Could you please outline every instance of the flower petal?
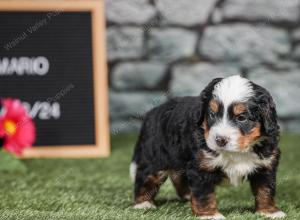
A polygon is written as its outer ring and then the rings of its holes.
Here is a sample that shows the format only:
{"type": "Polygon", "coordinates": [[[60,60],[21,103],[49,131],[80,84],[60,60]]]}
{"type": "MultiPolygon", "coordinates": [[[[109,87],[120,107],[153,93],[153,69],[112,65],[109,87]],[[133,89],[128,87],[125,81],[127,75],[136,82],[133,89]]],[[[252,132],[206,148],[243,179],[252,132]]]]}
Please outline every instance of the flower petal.
{"type": "Polygon", "coordinates": [[[2,116],[0,119],[0,137],[4,137],[6,134],[6,132],[4,126],[4,120],[2,116]]]}
{"type": "Polygon", "coordinates": [[[4,147],[7,151],[12,152],[18,155],[20,155],[25,148],[32,146],[36,138],[35,130],[35,126],[33,121],[31,117],[27,114],[26,110],[20,101],[15,99],[2,99],[2,103],[4,108],[4,114],[0,118],[0,137],[4,137],[5,139],[4,143],[4,147]],[[4,123],[8,120],[13,121],[16,125],[16,130],[14,134],[9,134],[5,129],[4,123]]]}
{"type": "Polygon", "coordinates": [[[21,155],[24,148],[21,148],[19,144],[16,142],[17,141],[11,138],[7,139],[4,142],[4,146],[3,146],[5,150],[6,150],[17,155],[21,155]]]}
{"type": "Polygon", "coordinates": [[[35,132],[35,127],[33,121],[29,118],[26,119],[28,120],[24,120],[22,124],[18,125],[17,131],[16,133],[12,138],[16,139],[17,141],[21,146],[22,147],[27,147],[31,146],[34,142],[36,137],[35,132]]]}
{"type": "Polygon", "coordinates": [[[2,103],[3,107],[5,110],[3,117],[6,117],[11,119],[12,120],[17,121],[22,117],[25,115],[27,115],[26,109],[25,109],[20,100],[13,99],[7,98],[9,99],[2,99],[2,103]]]}

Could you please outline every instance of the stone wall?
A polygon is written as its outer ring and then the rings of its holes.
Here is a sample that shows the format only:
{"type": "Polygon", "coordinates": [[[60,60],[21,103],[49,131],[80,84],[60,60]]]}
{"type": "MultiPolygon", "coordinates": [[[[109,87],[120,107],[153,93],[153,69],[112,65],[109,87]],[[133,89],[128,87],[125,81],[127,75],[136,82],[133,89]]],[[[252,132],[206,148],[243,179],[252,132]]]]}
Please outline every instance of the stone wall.
{"type": "Polygon", "coordinates": [[[174,96],[197,95],[212,78],[228,76],[234,74],[240,74],[267,88],[272,94],[277,105],[282,128],[287,131],[295,131],[300,132],[300,36],[300,0],[106,0],[107,30],[107,45],[109,64],[110,90],[110,107],[111,129],[112,133],[136,131],[140,127],[143,114],[148,110],[174,96]]]}

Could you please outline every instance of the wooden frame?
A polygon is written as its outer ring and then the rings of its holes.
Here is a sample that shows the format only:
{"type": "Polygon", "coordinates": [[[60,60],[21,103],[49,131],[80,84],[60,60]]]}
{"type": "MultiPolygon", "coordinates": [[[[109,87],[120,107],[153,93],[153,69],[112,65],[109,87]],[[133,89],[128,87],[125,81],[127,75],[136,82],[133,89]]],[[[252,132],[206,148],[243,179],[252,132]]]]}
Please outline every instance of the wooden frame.
{"type": "Polygon", "coordinates": [[[96,145],[78,146],[39,146],[24,150],[24,155],[20,158],[44,157],[49,158],[70,158],[93,157],[106,157],[110,155],[108,108],[108,81],[106,61],[105,32],[104,0],[67,0],[63,1],[59,0],[43,0],[39,1],[31,0],[2,0],[0,4],[0,11],[38,11],[42,12],[61,11],[71,11],[69,12],[87,11],[91,12],[92,20],[92,37],[93,59],[94,94],[95,129],[96,145]]]}

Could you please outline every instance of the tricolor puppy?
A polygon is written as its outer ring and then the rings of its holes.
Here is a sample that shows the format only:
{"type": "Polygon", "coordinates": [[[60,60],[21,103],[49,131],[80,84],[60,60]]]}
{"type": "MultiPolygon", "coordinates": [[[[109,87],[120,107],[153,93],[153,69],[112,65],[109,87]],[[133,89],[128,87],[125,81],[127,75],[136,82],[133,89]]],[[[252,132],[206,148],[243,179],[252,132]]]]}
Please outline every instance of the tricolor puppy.
{"type": "Polygon", "coordinates": [[[276,172],[280,155],[278,144],[279,129],[275,105],[269,93],[265,89],[242,77],[236,75],[224,79],[218,78],[213,80],[202,92],[199,97],[189,97],[175,98],[155,108],[146,114],[139,138],[135,149],[132,163],[130,167],[130,172],[135,184],[134,194],[135,202],[135,208],[155,208],[154,199],[160,187],[169,175],[180,198],[190,200],[193,213],[203,219],[224,219],[225,217],[218,211],[215,193],[216,186],[225,180],[233,185],[237,185],[244,180],[249,180],[255,200],[256,211],[265,216],[272,218],[281,218],[286,215],[275,205],[275,190],[276,172]]]}

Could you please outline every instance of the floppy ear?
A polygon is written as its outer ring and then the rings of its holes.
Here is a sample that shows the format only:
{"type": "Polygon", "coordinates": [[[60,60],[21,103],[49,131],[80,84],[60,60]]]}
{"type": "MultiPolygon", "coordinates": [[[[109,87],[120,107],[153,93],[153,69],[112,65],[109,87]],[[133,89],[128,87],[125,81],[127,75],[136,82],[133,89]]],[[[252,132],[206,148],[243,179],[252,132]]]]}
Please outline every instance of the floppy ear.
{"type": "Polygon", "coordinates": [[[200,119],[199,123],[202,124],[204,119],[205,112],[208,107],[208,103],[212,95],[212,93],[216,84],[222,80],[224,78],[215,78],[210,82],[200,94],[199,98],[200,104],[200,116],[197,118],[201,118],[200,119]]]}
{"type": "Polygon", "coordinates": [[[277,120],[277,116],[276,107],[274,102],[269,92],[263,88],[258,86],[259,88],[257,89],[258,93],[256,94],[259,111],[259,112],[264,130],[266,135],[270,137],[277,137],[279,134],[279,126],[277,120]]]}

